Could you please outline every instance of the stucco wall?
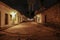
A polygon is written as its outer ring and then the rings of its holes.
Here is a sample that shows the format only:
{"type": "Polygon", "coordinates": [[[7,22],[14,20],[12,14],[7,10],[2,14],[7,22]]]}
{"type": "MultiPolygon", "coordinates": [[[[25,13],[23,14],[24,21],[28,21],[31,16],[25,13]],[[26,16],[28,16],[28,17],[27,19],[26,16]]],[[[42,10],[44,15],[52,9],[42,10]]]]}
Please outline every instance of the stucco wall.
{"type": "Polygon", "coordinates": [[[18,22],[18,20],[20,17],[20,12],[19,12],[16,10],[11,8],[5,4],[1,2],[0,1],[0,5],[1,17],[1,27],[3,27],[12,26],[13,24],[13,20],[11,18],[11,12],[17,12],[16,15],[15,19],[16,17],[16,20],[14,22],[14,24],[18,24],[20,20],[18,22]],[[8,14],[8,24],[6,26],[5,23],[5,14],[8,14]],[[19,16],[19,17],[18,18],[18,16],[19,16]]]}
{"type": "Polygon", "coordinates": [[[47,15],[46,16],[46,18],[47,22],[56,23],[60,23],[60,7],[59,9],[60,4],[57,4],[53,6],[44,11],[43,14],[47,15]]]}
{"type": "Polygon", "coordinates": [[[6,10],[8,9],[4,9],[5,7],[0,6],[1,16],[1,25],[2,27],[6,26],[11,25],[10,18],[10,13],[9,15],[10,12],[6,10]],[[8,14],[8,25],[5,25],[5,14],[8,14]]]}

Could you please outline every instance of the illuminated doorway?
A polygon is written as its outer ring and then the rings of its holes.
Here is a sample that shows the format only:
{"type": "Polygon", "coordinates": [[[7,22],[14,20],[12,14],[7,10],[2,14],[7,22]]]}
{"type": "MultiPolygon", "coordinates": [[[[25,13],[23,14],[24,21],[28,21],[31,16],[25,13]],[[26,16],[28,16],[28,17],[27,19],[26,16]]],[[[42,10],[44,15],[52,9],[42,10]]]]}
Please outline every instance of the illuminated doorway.
{"type": "Polygon", "coordinates": [[[8,14],[5,14],[5,25],[9,24],[8,23],[8,14]]]}

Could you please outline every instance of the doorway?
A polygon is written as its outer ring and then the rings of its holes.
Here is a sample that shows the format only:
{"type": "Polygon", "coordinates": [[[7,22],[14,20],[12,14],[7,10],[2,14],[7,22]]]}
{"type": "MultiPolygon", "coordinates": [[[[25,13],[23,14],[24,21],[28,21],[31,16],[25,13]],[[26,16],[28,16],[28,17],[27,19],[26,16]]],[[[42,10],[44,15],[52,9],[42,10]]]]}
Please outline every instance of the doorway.
{"type": "Polygon", "coordinates": [[[1,11],[0,13],[0,27],[1,25],[1,11]]]}
{"type": "Polygon", "coordinates": [[[8,14],[5,14],[5,25],[9,24],[8,23],[8,14]]]}
{"type": "Polygon", "coordinates": [[[45,15],[45,23],[47,23],[47,15],[45,15]]]}

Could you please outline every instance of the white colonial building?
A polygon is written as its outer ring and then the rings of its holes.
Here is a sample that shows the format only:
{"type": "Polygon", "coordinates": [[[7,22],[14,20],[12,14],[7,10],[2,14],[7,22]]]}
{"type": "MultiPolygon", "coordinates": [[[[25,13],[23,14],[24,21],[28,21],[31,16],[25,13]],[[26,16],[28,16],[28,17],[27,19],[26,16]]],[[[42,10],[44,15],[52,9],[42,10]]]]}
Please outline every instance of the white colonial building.
{"type": "Polygon", "coordinates": [[[6,3],[0,2],[0,28],[14,26],[12,25],[19,24],[21,21],[22,23],[22,18],[23,18],[21,14],[21,13],[14,9],[5,4],[6,3]]]}
{"type": "Polygon", "coordinates": [[[41,23],[42,25],[45,21],[44,20],[44,14],[40,13],[42,12],[36,11],[35,10],[35,14],[34,19],[36,23],[41,23]]]}

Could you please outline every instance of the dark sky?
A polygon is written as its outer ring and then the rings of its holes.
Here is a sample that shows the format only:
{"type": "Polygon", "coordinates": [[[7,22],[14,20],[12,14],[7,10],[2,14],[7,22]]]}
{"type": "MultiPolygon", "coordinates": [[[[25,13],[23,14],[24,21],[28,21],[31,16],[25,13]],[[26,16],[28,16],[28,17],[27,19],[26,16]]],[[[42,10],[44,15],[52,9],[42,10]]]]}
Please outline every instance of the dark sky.
{"type": "MultiPolygon", "coordinates": [[[[24,15],[29,16],[28,13],[28,4],[27,0],[0,0],[13,8],[17,9],[18,10],[24,14],[24,15]]],[[[34,10],[38,10],[39,9],[39,5],[40,5],[39,3],[40,1],[42,5],[47,8],[56,3],[58,1],[56,0],[35,0],[34,10]]]]}
{"type": "Polygon", "coordinates": [[[0,0],[4,2],[13,8],[14,8],[20,11],[25,13],[27,9],[27,0],[0,0]]]}

